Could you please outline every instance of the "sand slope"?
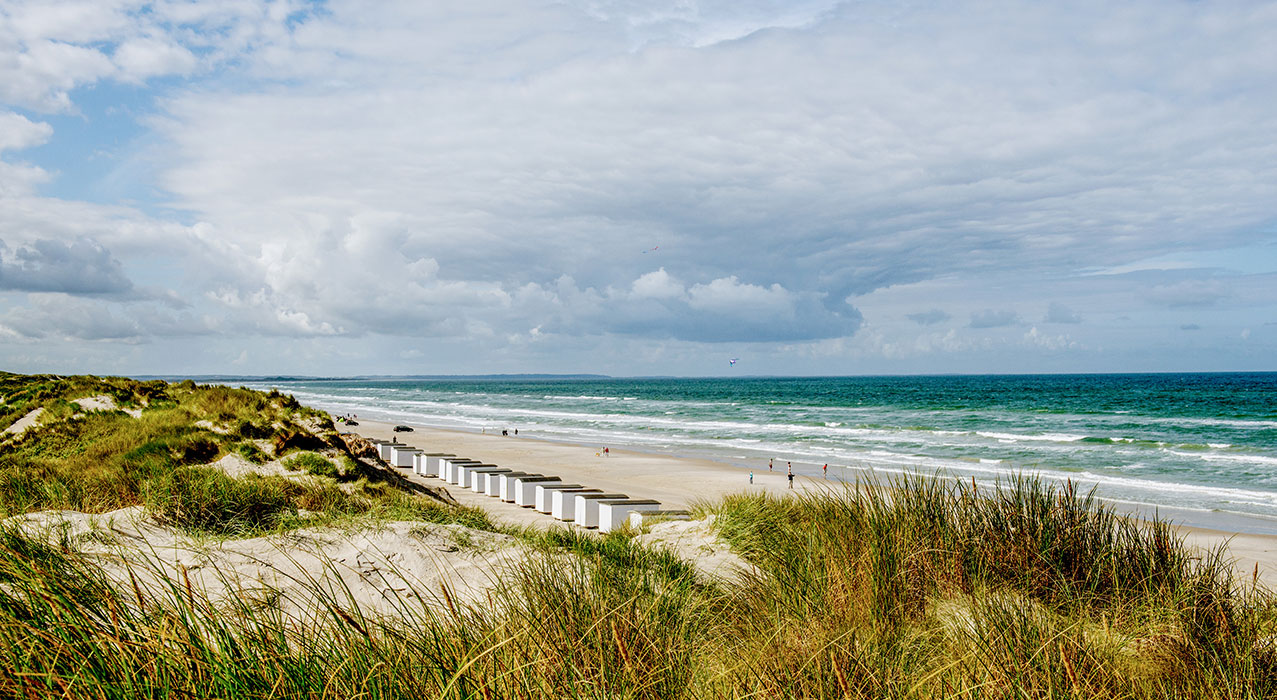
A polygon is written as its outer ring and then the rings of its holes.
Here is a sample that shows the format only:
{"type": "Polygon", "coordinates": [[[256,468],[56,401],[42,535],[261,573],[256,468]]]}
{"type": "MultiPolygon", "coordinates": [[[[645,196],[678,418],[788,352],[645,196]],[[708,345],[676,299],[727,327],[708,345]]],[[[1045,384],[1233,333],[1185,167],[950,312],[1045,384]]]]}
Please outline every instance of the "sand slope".
{"type": "Polygon", "coordinates": [[[351,531],[328,528],[304,529],[281,535],[222,541],[194,539],[152,521],[139,506],[96,515],[67,511],[48,511],[9,519],[28,533],[56,542],[65,541],[97,563],[112,580],[128,582],[130,570],[148,587],[157,588],[165,578],[183,584],[187,578],[215,603],[231,598],[255,597],[263,605],[275,605],[294,617],[315,608],[315,588],[343,606],[353,601],[366,613],[401,615],[405,609],[445,609],[445,593],[459,604],[481,601],[506,566],[525,557],[526,549],[510,536],[474,530],[457,525],[440,525],[418,522],[391,522],[351,531]]]}

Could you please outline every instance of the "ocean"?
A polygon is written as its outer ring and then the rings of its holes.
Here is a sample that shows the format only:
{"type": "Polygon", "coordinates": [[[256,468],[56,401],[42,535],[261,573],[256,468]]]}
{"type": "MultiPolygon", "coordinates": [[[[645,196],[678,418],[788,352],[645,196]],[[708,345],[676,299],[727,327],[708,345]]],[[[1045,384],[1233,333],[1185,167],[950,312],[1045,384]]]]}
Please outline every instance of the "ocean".
{"type": "Polygon", "coordinates": [[[1141,512],[1157,511],[1183,524],[1277,534],[1277,373],[1178,374],[783,378],[397,379],[242,382],[254,388],[277,388],[314,407],[374,419],[472,431],[518,430],[525,437],[708,458],[752,470],[766,469],[767,460],[792,461],[797,472],[817,477],[828,462],[830,479],[853,480],[870,472],[883,478],[908,472],[992,484],[1018,473],[1062,483],[1069,479],[1110,502],[1141,512]]]}

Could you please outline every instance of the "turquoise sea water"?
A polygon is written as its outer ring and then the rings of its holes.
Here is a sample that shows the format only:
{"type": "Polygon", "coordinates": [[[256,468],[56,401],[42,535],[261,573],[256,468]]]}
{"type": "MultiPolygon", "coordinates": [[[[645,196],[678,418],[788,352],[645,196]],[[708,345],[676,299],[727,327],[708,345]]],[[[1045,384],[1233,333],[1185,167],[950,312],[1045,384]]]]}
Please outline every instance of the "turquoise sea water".
{"type": "Polygon", "coordinates": [[[1213,374],[866,377],[837,378],[344,380],[256,382],[249,385],[292,392],[302,402],[338,413],[467,430],[518,428],[521,436],[713,458],[748,469],[765,470],[767,460],[792,461],[798,472],[819,476],[821,464],[830,464],[830,478],[850,479],[870,471],[883,476],[908,471],[989,482],[1020,472],[1097,487],[1099,496],[1140,509],[1172,509],[1176,520],[1192,524],[1277,533],[1277,373],[1213,374]],[[1239,515],[1244,524],[1224,520],[1239,515]]]}

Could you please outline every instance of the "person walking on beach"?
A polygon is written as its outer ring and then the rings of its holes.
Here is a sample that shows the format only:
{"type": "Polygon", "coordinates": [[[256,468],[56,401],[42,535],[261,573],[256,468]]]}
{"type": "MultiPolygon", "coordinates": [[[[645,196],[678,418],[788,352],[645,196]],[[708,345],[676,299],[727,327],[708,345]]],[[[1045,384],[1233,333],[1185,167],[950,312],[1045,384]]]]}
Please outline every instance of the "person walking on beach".
{"type": "Polygon", "coordinates": [[[749,477],[749,483],[752,485],[754,482],[754,473],[750,470],[749,477]]]}
{"type": "Polygon", "coordinates": [[[609,454],[609,448],[604,446],[603,451],[603,456],[608,458],[609,454]]]}
{"type": "Polygon", "coordinates": [[[792,470],[792,462],[787,461],[787,472],[790,476],[792,478],[793,471],[792,470]]]}
{"type": "Polygon", "coordinates": [[[827,479],[828,465],[829,467],[828,463],[825,463],[822,469],[823,470],[824,478],[827,479]]]}
{"type": "Polygon", "coordinates": [[[788,475],[788,485],[789,489],[793,489],[794,480],[794,476],[792,470],[788,475]]]}
{"type": "Polygon", "coordinates": [[[769,458],[769,472],[773,471],[774,460],[773,458],[769,458]]]}

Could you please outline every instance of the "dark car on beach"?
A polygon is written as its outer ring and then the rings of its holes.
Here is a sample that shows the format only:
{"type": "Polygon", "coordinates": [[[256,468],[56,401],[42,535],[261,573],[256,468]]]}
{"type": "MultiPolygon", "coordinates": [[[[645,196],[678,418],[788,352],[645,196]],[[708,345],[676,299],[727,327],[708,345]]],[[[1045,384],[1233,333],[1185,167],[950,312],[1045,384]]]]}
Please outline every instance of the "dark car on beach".
{"type": "Polygon", "coordinates": [[[413,428],[409,426],[403,425],[397,425],[393,427],[393,432],[412,432],[413,428]]]}

